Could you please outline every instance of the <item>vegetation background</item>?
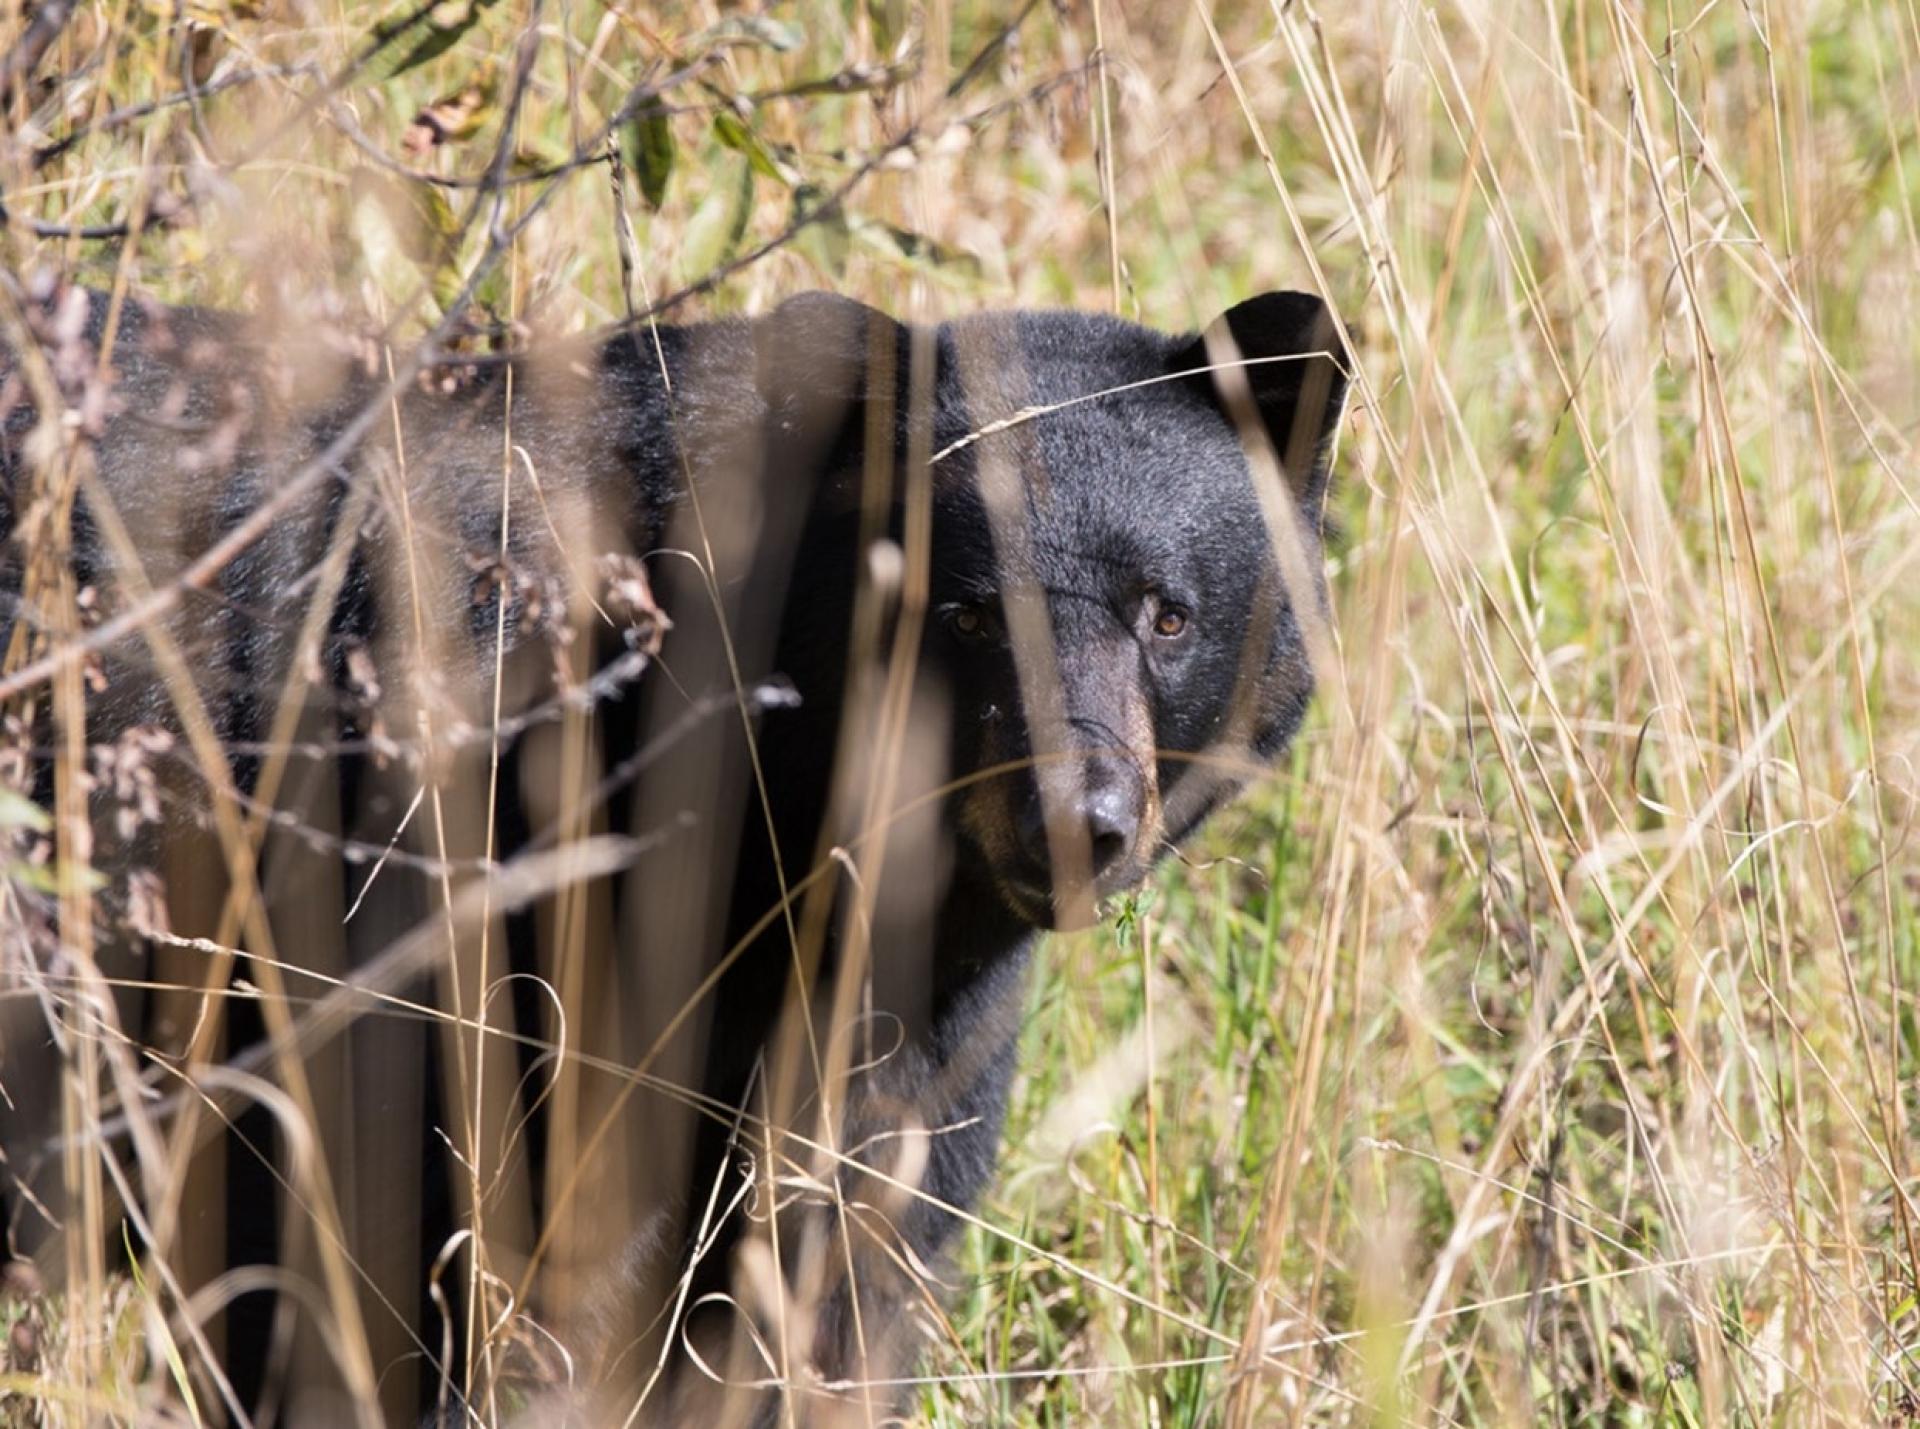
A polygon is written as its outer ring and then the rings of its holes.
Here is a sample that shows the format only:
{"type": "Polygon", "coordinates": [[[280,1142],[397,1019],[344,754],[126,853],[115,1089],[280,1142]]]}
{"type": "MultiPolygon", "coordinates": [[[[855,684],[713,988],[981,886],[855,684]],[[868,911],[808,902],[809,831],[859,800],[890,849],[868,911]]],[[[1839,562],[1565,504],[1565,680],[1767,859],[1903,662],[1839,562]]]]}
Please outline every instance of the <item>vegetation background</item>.
{"type": "MultiPolygon", "coordinates": [[[[827,286],[925,320],[999,304],[1074,305],[1180,329],[1275,285],[1322,291],[1361,345],[1364,375],[1341,443],[1334,658],[1292,759],[1097,932],[1050,940],[1039,963],[1001,1175],[953,1271],[961,1287],[914,1406],[924,1424],[1868,1425],[1920,1421],[1920,1213],[1914,1171],[1920,948],[1920,12],[1910,0],[1196,0],[805,0],[767,5],[445,0],[396,41],[394,0],[40,0],[5,19],[4,266],[247,308],[285,287],[333,284],[417,334],[468,292],[489,322],[578,331],[668,301],[670,318],[765,308],[796,289],[827,286]]],[[[100,1309],[12,1287],[0,1418],[11,1423],[150,1422],[180,1366],[132,1283],[100,1309]]]]}

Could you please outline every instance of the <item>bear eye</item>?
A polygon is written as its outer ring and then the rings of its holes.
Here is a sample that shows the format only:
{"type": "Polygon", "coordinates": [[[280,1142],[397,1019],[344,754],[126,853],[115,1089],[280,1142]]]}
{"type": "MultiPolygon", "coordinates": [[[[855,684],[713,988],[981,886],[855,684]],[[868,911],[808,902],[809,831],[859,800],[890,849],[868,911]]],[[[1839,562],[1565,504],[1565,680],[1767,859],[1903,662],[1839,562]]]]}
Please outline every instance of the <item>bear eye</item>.
{"type": "Polygon", "coordinates": [[[1190,618],[1189,612],[1182,607],[1165,599],[1156,592],[1149,592],[1145,597],[1144,603],[1147,620],[1153,634],[1157,639],[1174,640],[1186,633],[1190,618]]]}
{"type": "Polygon", "coordinates": [[[954,638],[964,644],[981,644],[992,638],[995,631],[995,622],[992,614],[986,607],[976,604],[957,604],[946,608],[942,615],[945,627],[954,638]]]}

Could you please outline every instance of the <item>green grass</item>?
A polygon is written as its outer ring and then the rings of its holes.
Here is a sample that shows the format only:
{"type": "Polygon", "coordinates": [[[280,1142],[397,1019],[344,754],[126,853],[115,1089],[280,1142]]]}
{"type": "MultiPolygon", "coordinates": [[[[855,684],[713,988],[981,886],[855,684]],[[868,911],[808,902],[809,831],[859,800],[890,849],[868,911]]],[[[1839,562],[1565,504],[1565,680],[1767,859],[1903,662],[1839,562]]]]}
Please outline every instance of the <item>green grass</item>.
{"type": "MultiPolygon", "coordinates": [[[[663,139],[627,180],[645,303],[751,251],[893,144],[831,222],[738,271],[674,315],[762,309],[792,289],[827,285],[925,319],[997,304],[1069,303],[1179,328],[1265,286],[1322,286],[1362,345],[1365,382],[1341,442],[1340,539],[1329,555],[1337,651],[1294,755],[1097,932],[1051,940],[1038,965],[1000,1178],[952,1270],[951,1338],[930,1350],[915,1411],[926,1424],[1896,1425],[1920,1417],[1914,1158],[1920,848],[1920,18],[1907,2],[1217,5],[1209,13],[1135,0],[1039,7],[955,102],[938,96],[1012,8],[954,0],[936,6],[779,4],[776,30],[707,50],[730,7],[549,5],[515,162],[550,164],[603,121],[645,67],[715,54],[666,126],[675,160],[655,208],[663,139]],[[809,78],[893,64],[896,87],[761,102],[723,135],[714,105],[809,78]],[[1114,127],[1111,206],[1099,161],[1103,73],[1114,127]],[[1097,12],[1110,64],[1031,95],[1094,56],[1097,12]]],[[[110,127],[35,169],[18,137],[4,163],[11,270],[46,264],[181,300],[258,306],[277,285],[335,281],[377,310],[457,289],[480,255],[484,227],[453,237],[468,192],[399,183],[398,220],[369,222],[364,154],[326,112],[288,119],[305,77],[262,80],[110,127]],[[126,221],[164,197],[183,217],[122,247],[24,230],[126,221]]],[[[182,68],[342,67],[387,6],[169,7],[85,5],[41,67],[32,140],[178,89],[182,68]]],[[[497,316],[578,329],[625,311],[606,173],[569,177],[480,291],[497,316]]],[[[407,165],[472,175],[493,153],[503,81],[467,136],[414,156],[401,143],[413,115],[511,58],[529,8],[504,0],[449,33],[445,53],[385,80],[358,74],[339,96],[361,135],[407,165]]],[[[49,1333],[34,1390],[0,1379],[16,1422],[78,1424],[139,1393],[149,1423],[170,1377],[163,1355],[113,1355],[49,1333]]]]}

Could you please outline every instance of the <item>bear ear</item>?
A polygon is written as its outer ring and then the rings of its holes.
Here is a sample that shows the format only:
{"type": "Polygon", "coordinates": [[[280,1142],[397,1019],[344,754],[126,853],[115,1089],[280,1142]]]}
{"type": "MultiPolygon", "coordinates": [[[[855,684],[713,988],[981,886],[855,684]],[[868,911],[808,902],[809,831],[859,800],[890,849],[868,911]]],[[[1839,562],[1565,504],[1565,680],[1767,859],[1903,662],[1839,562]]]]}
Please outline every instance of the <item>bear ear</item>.
{"type": "Polygon", "coordinates": [[[819,456],[846,437],[858,438],[867,400],[892,393],[895,359],[904,349],[906,329],[888,315],[853,300],[815,291],[790,298],[755,324],[754,339],[757,387],[768,408],[769,432],[811,448],[819,456]]]}
{"type": "Polygon", "coordinates": [[[1231,421],[1248,397],[1276,452],[1298,500],[1317,525],[1326,488],[1332,436],[1342,415],[1352,366],[1330,311],[1318,296],[1280,290],[1251,298],[1233,307],[1173,353],[1167,370],[1192,373],[1195,384],[1231,421]]]}

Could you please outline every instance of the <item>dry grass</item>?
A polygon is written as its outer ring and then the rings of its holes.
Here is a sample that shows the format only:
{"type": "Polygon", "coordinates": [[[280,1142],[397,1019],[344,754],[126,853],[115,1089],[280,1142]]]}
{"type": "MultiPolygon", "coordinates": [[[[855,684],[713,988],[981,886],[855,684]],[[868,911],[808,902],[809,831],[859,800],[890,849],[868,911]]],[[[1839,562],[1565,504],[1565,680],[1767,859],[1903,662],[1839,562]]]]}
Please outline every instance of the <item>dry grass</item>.
{"type": "MultiPolygon", "coordinates": [[[[372,214],[372,159],[447,175],[485,171],[519,35],[540,26],[513,162],[532,173],[594,136],[642,74],[700,66],[670,93],[677,162],[656,210],[627,176],[639,305],[726,269],[681,315],[760,308],[798,287],[831,286],[920,318],[1000,304],[1074,304],[1179,328],[1270,285],[1323,291],[1363,346],[1365,383],[1342,442],[1335,657],[1291,762],[1100,931],[1051,942],[1036,981],[1001,1177],[959,1259],[950,1335],[926,1356],[924,1423],[1862,1425],[1920,1419],[1914,1154],[1920,814],[1920,16],[1907,0],[1632,5],[1619,0],[1183,6],[1104,0],[1036,7],[952,99],[945,93],[1012,6],[793,3],[755,33],[732,7],[496,4],[435,59],[391,78],[356,72],[328,105],[304,101],[357,53],[386,7],[358,3],[171,6],[85,4],[47,54],[5,161],[8,259],[211,304],[257,304],[274,287],[333,280],[389,309],[428,279],[444,299],[484,253],[487,223],[412,258],[372,214]],[[484,78],[470,136],[410,152],[403,138],[419,110],[484,78]],[[843,216],[728,270],[844,184],[843,216]],[[728,102],[840,73],[854,92],[728,102]],[[124,246],[62,233],[168,217],[124,246]],[[188,76],[231,88],[145,114],[188,76]],[[745,112],[757,139],[723,144],[715,115],[745,112]],[[99,126],[42,164],[32,147],[99,126]]],[[[16,1328],[0,1413],[22,1423],[152,1422],[192,1345],[165,1338],[161,1276],[110,1291],[94,1266],[84,1295],[9,1301],[16,1328]]],[[[500,317],[582,328],[627,309],[605,168],[511,189],[512,243],[480,292],[500,317]]]]}

